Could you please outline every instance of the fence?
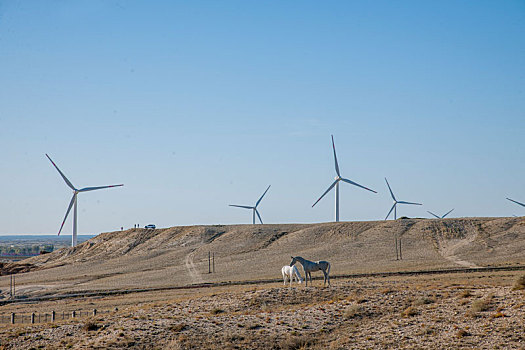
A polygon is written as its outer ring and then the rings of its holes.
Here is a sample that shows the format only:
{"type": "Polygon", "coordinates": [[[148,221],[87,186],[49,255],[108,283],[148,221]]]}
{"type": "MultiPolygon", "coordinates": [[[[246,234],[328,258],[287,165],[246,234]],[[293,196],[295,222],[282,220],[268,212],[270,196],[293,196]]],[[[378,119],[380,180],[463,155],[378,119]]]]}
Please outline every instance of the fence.
{"type": "Polygon", "coordinates": [[[46,313],[13,313],[6,315],[0,315],[0,324],[29,324],[42,323],[53,322],[63,320],[68,320],[77,319],[83,317],[87,317],[94,316],[102,314],[107,314],[111,312],[110,310],[104,310],[100,311],[96,309],[90,310],[92,311],[78,310],[57,312],[53,311],[46,313]]]}

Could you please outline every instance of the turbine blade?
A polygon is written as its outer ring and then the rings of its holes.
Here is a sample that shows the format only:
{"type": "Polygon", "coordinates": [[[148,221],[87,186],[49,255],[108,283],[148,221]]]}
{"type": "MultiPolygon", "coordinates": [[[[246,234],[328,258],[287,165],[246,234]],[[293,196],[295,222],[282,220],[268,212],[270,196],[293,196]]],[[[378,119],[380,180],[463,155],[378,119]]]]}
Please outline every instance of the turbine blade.
{"type": "Polygon", "coordinates": [[[57,170],[66,183],[72,190],[76,190],[76,189],[73,185],[61,171],[58,167],[49,156],[48,154],[45,154],[46,156],[57,170]]]}
{"type": "Polygon", "coordinates": [[[85,192],[95,190],[108,188],[117,187],[123,186],[123,184],[120,184],[116,185],[101,186],[97,187],[89,187],[83,188],[77,191],[81,192],[85,192]]]}
{"type": "Polygon", "coordinates": [[[229,205],[229,206],[242,208],[247,209],[255,209],[255,208],[250,206],[234,205],[229,205]]]}
{"type": "Polygon", "coordinates": [[[255,209],[255,212],[257,215],[261,224],[263,224],[263,222],[259,213],[257,209],[255,209]]]}
{"type": "Polygon", "coordinates": [[[397,203],[404,204],[419,205],[423,205],[420,203],[409,202],[403,201],[399,201],[397,203]]]}
{"type": "Polygon", "coordinates": [[[364,186],[363,186],[352,181],[344,178],[341,178],[341,180],[348,183],[356,186],[367,190],[372,192],[377,193],[377,192],[364,186]]]}
{"type": "Polygon", "coordinates": [[[437,215],[429,211],[427,211],[428,213],[439,219],[440,217],[437,215]]]}
{"type": "Polygon", "coordinates": [[[524,207],[525,207],[525,204],[519,202],[511,199],[510,198],[506,198],[506,199],[515,203],[524,207]]]}
{"type": "Polygon", "coordinates": [[[442,216],[442,218],[444,218],[454,210],[453,208],[452,210],[451,210],[442,216]]]}
{"type": "Polygon", "coordinates": [[[386,177],[385,176],[385,180],[387,184],[389,190],[394,201],[397,201],[391,189],[391,187],[390,187],[386,177]]]}
{"type": "Polygon", "coordinates": [[[269,189],[271,185],[270,184],[263,194],[256,203],[255,205],[255,209],[256,208],[263,198],[269,189]]]}
{"type": "Polygon", "coordinates": [[[390,210],[385,218],[386,221],[387,219],[391,213],[392,211],[395,207],[397,203],[394,203],[390,210]]]}
{"type": "Polygon", "coordinates": [[[330,186],[319,198],[312,206],[313,207],[330,191],[336,184],[339,180],[335,180],[330,186]]]}
{"type": "Polygon", "coordinates": [[[340,172],[336,155],[335,145],[333,135],[331,135],[332,139],[333,151],[334,154],[335,168],[337,175],[340,176],[340,172]]]}
{"type": "Polygon", "coordinates": [[[62,222],[61,226],[59,230],[58,235],[60,235],[62,229],[68,216],[75,201],[77,194],[75,193],[72,198],[70,202],[69,206],[67,210],[64,218],[62,222]]]}

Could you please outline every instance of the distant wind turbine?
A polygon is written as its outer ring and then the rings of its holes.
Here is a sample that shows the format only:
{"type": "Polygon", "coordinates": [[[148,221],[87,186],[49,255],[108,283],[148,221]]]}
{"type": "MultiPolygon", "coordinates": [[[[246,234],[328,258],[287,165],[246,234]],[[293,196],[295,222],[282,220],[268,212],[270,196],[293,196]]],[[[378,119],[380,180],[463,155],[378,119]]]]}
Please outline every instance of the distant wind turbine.
{"type": "Polygon", "coordinates": [[[339,222],[339,182],[342,181],[353,185],[367,190],[372,192],[377,193],[377,192],[361,185],[354,182],[348,179],[341,177],[337,159],[336,154],[335,145],[333,135],[331,135],[332,139],[333,152],[334,156],[335,168],[337,176],[336,175],[335,180],[323,194],[319,198],[312,206],[313,208],[335,185],[335,222],[339,222]]]}
{"type": "Polygon", "coordinates": [[[392,191],[386,178],[385,176],[385,180],[393,200],[394,200],[394,203],[390,210],[385,218],[386,221],[393,209],[394,211],[394,220],[398,219],[397,218],[397,204],[402,204],[419,205],[423,205],[420,203],[409,202],[403,201],[398,201],[395,197],[392,191]]]}
{"type": "Polygon", "coordinates": [[[72,248],[77,245],[77,197],[78,193],[96,190],[108,188],[115,187],[123,186],[123,184],[104,186],[94,187],[88,187],[80,189],[75,188],[73,185],[61,171],[49,156],[46,153],[46,157],[48,158],[59,173],[65,182],[73,191],[73,196],[71,200],[63,221],[59,230],[58,234],[59,236],[70,211],[74,205],[73,220],[72,248]]]}
{"type": "Polygon", "coordinates": [[[509,198],[505,198],[508,200],[524,207],[525,207],[525,204],[519,202],[511,199],[509,198]]]}
{"type": "Polygon", "coordinates": [[[429,211],[426,211],[430,214],[439,219],[441,218],[441,219],[445,218],[448,214],[452,212],[455,209],[453,209],[451,210],[442,216],[441,217],[429,211]]]}
{"type": "Polygon", "coordinates": [[[269,189],[271,185],[268,186],[268,187],[262,195],[257,201],[255,205],[255,206],[232,205],[229,205],[229,206],[242,208],[246,209],[250,209],[253,211],[252,216],[252,224],[255,224],[255,216],[256,214],[259,219],[260,223],[263,224],[263,222],[259,213],[257,209],[257,207],[269,189]]]}

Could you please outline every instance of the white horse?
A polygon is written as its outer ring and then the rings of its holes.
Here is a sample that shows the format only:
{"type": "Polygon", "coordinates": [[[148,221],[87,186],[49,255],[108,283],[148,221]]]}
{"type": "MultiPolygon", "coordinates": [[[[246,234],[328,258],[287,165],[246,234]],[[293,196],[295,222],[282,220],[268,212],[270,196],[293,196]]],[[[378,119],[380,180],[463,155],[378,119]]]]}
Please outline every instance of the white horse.
{"type": "Polygon", "coordinates": [[[290,285],[291,287],[294,277],[299,282],[297,283],[302,283],[303,279],[300,274],[296,266],[292,266],[286,265],[282,267],[282,272],[284,284],[285,286],[288,278],[290,279],[290,285]]]}
{"type": "Polygon", "coordinates": [[[330,273],[330,263],[326,261],[319,261],[315,262],[307,260],[299,256],[295,257],[291,256],[292,260],[289,266],[293,266],[298,261],[303,267],[305,275],[306,286],[308,286],[308,276],[310,277],[310,281],[312,284],[311,272],[313,272],[321,270],[324,275],[324,284],[325,286],[327,281],[330,287],[329,271],[330,273]]]}

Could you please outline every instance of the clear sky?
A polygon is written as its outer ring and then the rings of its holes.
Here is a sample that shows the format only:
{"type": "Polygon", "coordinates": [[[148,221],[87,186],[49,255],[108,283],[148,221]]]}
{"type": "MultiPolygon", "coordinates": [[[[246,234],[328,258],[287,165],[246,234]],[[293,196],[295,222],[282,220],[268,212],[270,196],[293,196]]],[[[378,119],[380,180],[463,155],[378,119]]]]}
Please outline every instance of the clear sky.
{"type": "MultiPolygon", "coordinates": [[[[398,199],[421,202],[425,205],[399,207],[398,216],[428,217],[426,210],[441,214],[455,207],[452,217],[525,215],[525,209],[504,199],[509,197],[525,203],[525,1],[83,1],[0,1],[0,146],[3,154],[0,170],[0,234],[57,233],[72,194],[45,156],[47,152],[76,187],[125,183],[124,187],[79,194],[79,234],[91,234],[153,223],[160,227],[181,225],[251,223],[251,212],[227,204],[253,205],[268,185],[273,185],[259,206],[264,223],[321,222],[333,220],[334,193],[310,207],[332,182],[335,175],[330,136],[334,134],[342,176],[378,191],[377,195],[347,184],[341,184],[341,220],[383,220],[392,203],[383,177],[387,177],[398,199]]],[[[72,224],[69,218],[62,233],[71,234],[72,224]]]]}

